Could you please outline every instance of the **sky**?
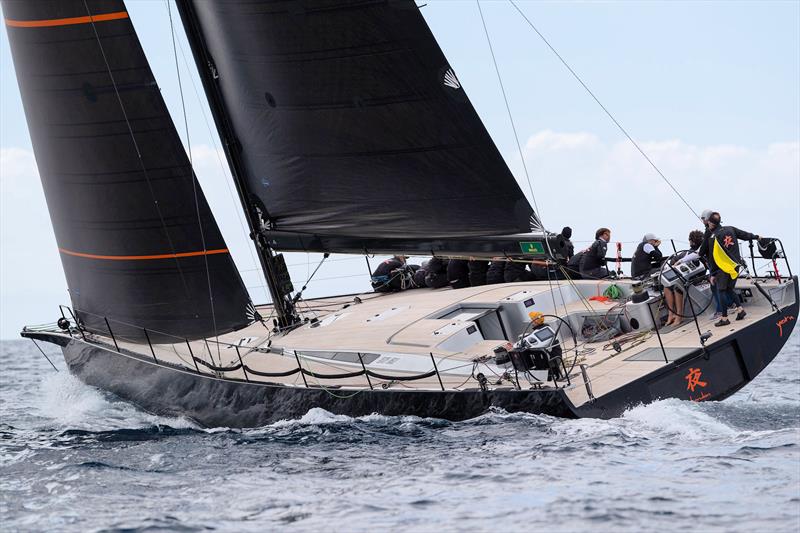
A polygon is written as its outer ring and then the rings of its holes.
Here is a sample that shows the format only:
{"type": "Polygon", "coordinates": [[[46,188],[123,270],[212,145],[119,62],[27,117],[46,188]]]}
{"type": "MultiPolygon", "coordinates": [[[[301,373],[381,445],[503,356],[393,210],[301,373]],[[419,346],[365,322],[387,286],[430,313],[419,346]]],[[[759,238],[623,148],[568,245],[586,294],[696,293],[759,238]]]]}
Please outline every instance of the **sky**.
{"type": "MultiPolygon", "coordinates": [[[[673,237],[679,249],[699,223],[693,213],[709,207],[722,213],[725,222],[758,234],[781,237],[796,271],[800,265],[800,2],[517,2],[521,9],[687,200],[691,211],[673,192],[508,2],[501,0],[480,2],[525,159],[544,226],[553,231],[570,224],[578,248],[589,243],[597,227],[608,226],[628,257],[643,234],[652,231],[667,241],[673,237]]],[[[58,305],[70,302],[38,175],[3,24],[0,37],[0,338],[15,338],[23,325],[53,322],[58,316],[58,305]]],[[[475,107],[526,194],[528,185],[475,1],[427,0],[422,12],[475,107]]],[[[260,304],[268,299],[197,74],[173,4],[173,12],[195,170],[253,300],[260,304]]],[[[176,125],[183,123],[166,3],[162,0],[131,0],[127,7],[176,125]]],[[[370,290],[364,257],[334,255],[325,263],[306,292],[308,297],[370,290]]],[[[295,286],[301,286],[320,259],[316,254],[286,254],[295,286]]]]}

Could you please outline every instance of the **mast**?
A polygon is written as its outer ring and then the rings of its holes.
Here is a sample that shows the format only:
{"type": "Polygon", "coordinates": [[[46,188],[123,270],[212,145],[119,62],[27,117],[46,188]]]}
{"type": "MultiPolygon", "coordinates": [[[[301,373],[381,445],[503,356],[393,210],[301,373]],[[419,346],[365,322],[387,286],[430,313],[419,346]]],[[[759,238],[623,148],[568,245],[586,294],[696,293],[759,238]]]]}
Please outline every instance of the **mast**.
{"type": "Polygon", "coordinates": [[[241,145],[225,112],[221,94],[217,85],[218,75],[216,67],[208,51],[189,2],[185,0],[176,0],[177,5],[209,103],[215,122],[216,122],[239,198],[246,215],[251,237],[254,242],[270,293],[279,327],[287,327],[300,321],[290,295],[294,290],[282,255],[275,253],[268,240],[268,232],[272,227],[272,221],[266,208],[249,189],[241,156],[241,145]]]}

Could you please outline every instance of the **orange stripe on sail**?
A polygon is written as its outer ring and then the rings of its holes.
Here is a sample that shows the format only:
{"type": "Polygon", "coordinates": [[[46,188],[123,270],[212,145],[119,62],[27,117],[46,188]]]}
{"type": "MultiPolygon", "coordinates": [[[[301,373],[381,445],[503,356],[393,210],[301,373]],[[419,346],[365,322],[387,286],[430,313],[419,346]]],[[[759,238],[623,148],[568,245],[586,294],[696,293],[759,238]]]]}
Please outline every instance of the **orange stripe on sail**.
{"type": "Polygon", "coordinates": [[[201,251],[151,255],[99,255],[76,252],[59,247],[59,251],[64,254],[79,257],[92,259],[121,261],[140,260],[155,260],[181,258],[208,255],[212,255],[229,253],[229,249],[217,249],[201,251]]]}
{"type": "Polygon", "coordinates": [[[26,21],[22,20],[5,19],[6,25],[14,27],[49,27],[73,25],[122,19],[128,18],[128,12],[118,12],[89,16],[55,19],[31,20],[26,21]]]}

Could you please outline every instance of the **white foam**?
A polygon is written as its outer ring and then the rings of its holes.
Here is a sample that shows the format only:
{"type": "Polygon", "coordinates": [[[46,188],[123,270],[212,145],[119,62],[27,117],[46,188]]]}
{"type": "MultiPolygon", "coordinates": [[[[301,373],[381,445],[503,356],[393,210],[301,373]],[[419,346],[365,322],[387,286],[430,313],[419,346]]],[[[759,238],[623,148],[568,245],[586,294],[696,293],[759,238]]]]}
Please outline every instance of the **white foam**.
{"type": "Polygon", "coordinates": [[[298,419],[281,420],[266,427],[277,428],[298,425],[323,425],[347,423],[353,422],[354,418],[344,415],[336,415],[321,408],[312,408],[304,415],[298,419]]]}
{"type": "Polygon", "coordinates": [[[708,414],[703,409],[700,404],[672,399],[657,401],[647,405],[635,406],[624,413],[622,419],[626,423],[632,423],[640,428],[646,429],[661,434],[665,433],[679,436],[689,440],[707,440],[710,436],[729,437],[736,437],[740,432],[708,414]]]}
{"type": "Polygon", "coordinates": [[[98,390],[85,384],[67,372],[61,372],[45,376],[40,383],[42,393],[37,399],[35,406],[38,415],[46,420],[45,426],[52,427],[98,431],[121,429],[131,429],[161,425],[177,428],[195,428],[194,424],[184,418],[161,417],[149,414],[138,409],[131,404],[119,401],[111,401],[98,390]]]}

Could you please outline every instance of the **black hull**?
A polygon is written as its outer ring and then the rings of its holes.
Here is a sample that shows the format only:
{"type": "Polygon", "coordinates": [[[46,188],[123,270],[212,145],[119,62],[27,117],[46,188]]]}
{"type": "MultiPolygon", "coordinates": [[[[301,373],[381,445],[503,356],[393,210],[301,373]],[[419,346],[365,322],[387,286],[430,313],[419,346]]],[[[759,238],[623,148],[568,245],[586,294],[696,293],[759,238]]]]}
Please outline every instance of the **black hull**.
{"type": "Polygon", "coordinates": [[[161,365],[132,353],[118,353],[112,348],[47,333],[25,333],[30,337],[60,344],[70,371],[86,383],[108,391],[154,414],[170,416],[185,416],[207,427],[256,427],[279,420],[300,417],[316,406],[336,414],[359,416],[377,413],[388,415],[409,415],[459,420],[475,417],[494,407],[511,412],[525,412],[571,418],[587,417],[610,418],[619,416],[631,406],[668,398],[695,401],[721,400],[733,394],[757,376],[778,354],[791,333],[798,314],[798,298],[795,294],[795,304],[760,320],[722,341],[710,344],[705,351],[698,350],[664,367],[582,406],[574,406],[562,390],[438,391],[419,391],[398,389],[354,391],[272,385],[217,378],[165,365],[161,365]],[[690,385],[689,373],[697,375],[701,384],[690,385]]]}

